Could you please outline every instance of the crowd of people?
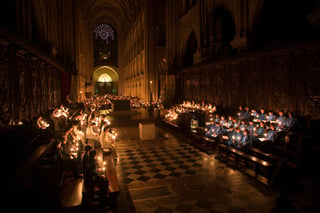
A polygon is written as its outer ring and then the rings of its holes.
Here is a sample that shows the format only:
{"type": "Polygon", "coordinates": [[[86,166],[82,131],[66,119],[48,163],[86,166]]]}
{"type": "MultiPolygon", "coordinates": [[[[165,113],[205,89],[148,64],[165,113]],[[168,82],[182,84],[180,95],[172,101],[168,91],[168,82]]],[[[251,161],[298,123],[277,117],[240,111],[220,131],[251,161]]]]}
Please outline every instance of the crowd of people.
{"type": "Polygon", "coordinates": [[[196,103],[188,101],[184,101],[182,104],[171,107],[164,118],[172,122],[178,119],[178,116],[183,113],[187,113],[192,115],[192,119],[190,123],[192,129],[202,129],[201,134],[209,138],[214,139],[226,144],[228,146],[240,149],[246,149],[255,144],[262,144],[259,142],[270,143],[274,143],[278,141],[280,133],[289,131],[295,128],[297,124],[297,119],[291,111],[286,113],[280,109],[278,112],[268,111],[261,107],[259,110],[251,109],[247,106],[239,106],[235,113],[227,115],[218,111],[215,104],[196,103]],[[203,115],[205,121],[203,126],[197,126],[199,118],[194,115],[203,115]]]}
{"type": "MultiPolygon", "coordinates": [[[[69,122],[66,129],[61,135],[61,137],[57,138],[54,143],[54,157],[61,170],[61,182],[68,175],[74,179],[83,178],[86,195],[90,196],[98,193],[102,199],[107,199],[108,193],[108,181],[105,163],[99,153],[101,149],[108,149],[112,157],[116,157],[116,140],[117,134],[114,128],[112,128],[110,120],[106,114],[100,113],[100,102],[96,99],[87,100],[87,101],[74,117],[70,118],[68,113],[68,109],[62,106],[53,111],[52,117],[56,119],[56,124],[60,124],[61,120],[69,122]]],[[[40,128],[45,128],[49,125],[40,116],[37,122],[40,128]]]]}

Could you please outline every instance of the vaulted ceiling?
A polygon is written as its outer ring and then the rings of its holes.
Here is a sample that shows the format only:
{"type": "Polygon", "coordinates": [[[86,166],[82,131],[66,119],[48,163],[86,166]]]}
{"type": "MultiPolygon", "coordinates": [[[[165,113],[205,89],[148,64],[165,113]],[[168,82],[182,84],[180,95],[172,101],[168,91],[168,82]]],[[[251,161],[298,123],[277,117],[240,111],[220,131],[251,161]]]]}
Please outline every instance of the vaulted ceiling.
{"type": "Polygon", "coordinates": [[[117,30],[118,34],[124,33],[136,13],[136,9],[138,8],[140,3],[136,0],[97,0],[87,1],[83,0],[80,6],[85,15],[89,25],[93,28],[98,24],[102,22],[106,22],[112,25],[117,30]]]}

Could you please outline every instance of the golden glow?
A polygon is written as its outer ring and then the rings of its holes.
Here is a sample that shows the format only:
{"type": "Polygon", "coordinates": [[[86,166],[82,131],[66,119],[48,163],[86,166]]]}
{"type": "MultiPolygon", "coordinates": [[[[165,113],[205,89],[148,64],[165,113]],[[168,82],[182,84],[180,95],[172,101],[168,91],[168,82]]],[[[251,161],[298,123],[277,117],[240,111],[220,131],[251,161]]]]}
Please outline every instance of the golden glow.
{"type": "Polygon", "coordinates": [[[111,76],[105,73],[103,73],[103,74],[99,76],[98,81],[99,82],[111,82],[112,80],[112,78],[110,77],[111,76]]]}

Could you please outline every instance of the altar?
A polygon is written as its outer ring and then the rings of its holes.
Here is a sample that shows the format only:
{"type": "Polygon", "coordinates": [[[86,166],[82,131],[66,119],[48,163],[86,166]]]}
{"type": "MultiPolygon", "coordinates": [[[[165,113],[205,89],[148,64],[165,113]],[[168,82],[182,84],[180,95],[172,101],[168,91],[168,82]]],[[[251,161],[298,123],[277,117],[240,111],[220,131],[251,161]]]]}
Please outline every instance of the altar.
{"type": "Polygon", "coordinates": [[[139,134],[140,140],[154,140],[155,138],[155,124],[152,122],[140,122],[139,125],[139,134]]]}

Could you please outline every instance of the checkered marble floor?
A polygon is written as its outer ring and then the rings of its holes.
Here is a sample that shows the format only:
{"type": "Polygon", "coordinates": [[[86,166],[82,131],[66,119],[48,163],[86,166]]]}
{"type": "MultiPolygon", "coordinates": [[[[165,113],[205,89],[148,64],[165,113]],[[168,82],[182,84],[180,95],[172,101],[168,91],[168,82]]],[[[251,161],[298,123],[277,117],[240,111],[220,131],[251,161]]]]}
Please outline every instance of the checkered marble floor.
{"type": "Polygon", "coordinates": [[[147,147],[143,147],[135,149],[129,150],[124,150],[118,149],[118,153],[121,159],[122,169],[126,171],[124,174],[126,177],[125,181],[128,185],[130,183],[134,183],[137,181],[151,181],[155,179],[159,179],[163,180],[172,177],[180,177],[188,175],[193,175],[202,169],[202,161],[203,163],[202,155],[195,148],[190,145],[186,144],[180,144],[177,146],[169,146],[147,147]]]}
{"type": "Polygon", "coordinates": [[[123,181],[130,195],[135,208],[132,212],[146,213],[185,212],[194,212],[198,213],[207,212],[270,212],[274,205],[276,194],[266,186],[254,179],[216,159],[214,154],[207,154],[185,141],[161,130],[157,134],[156,140],[148,141],[140,141],[137,133],[139,128],[131,127],[119,130],[121,138],[117,146],[118,158],[117,167],[121,177],[120,180],[123,181]]]}

